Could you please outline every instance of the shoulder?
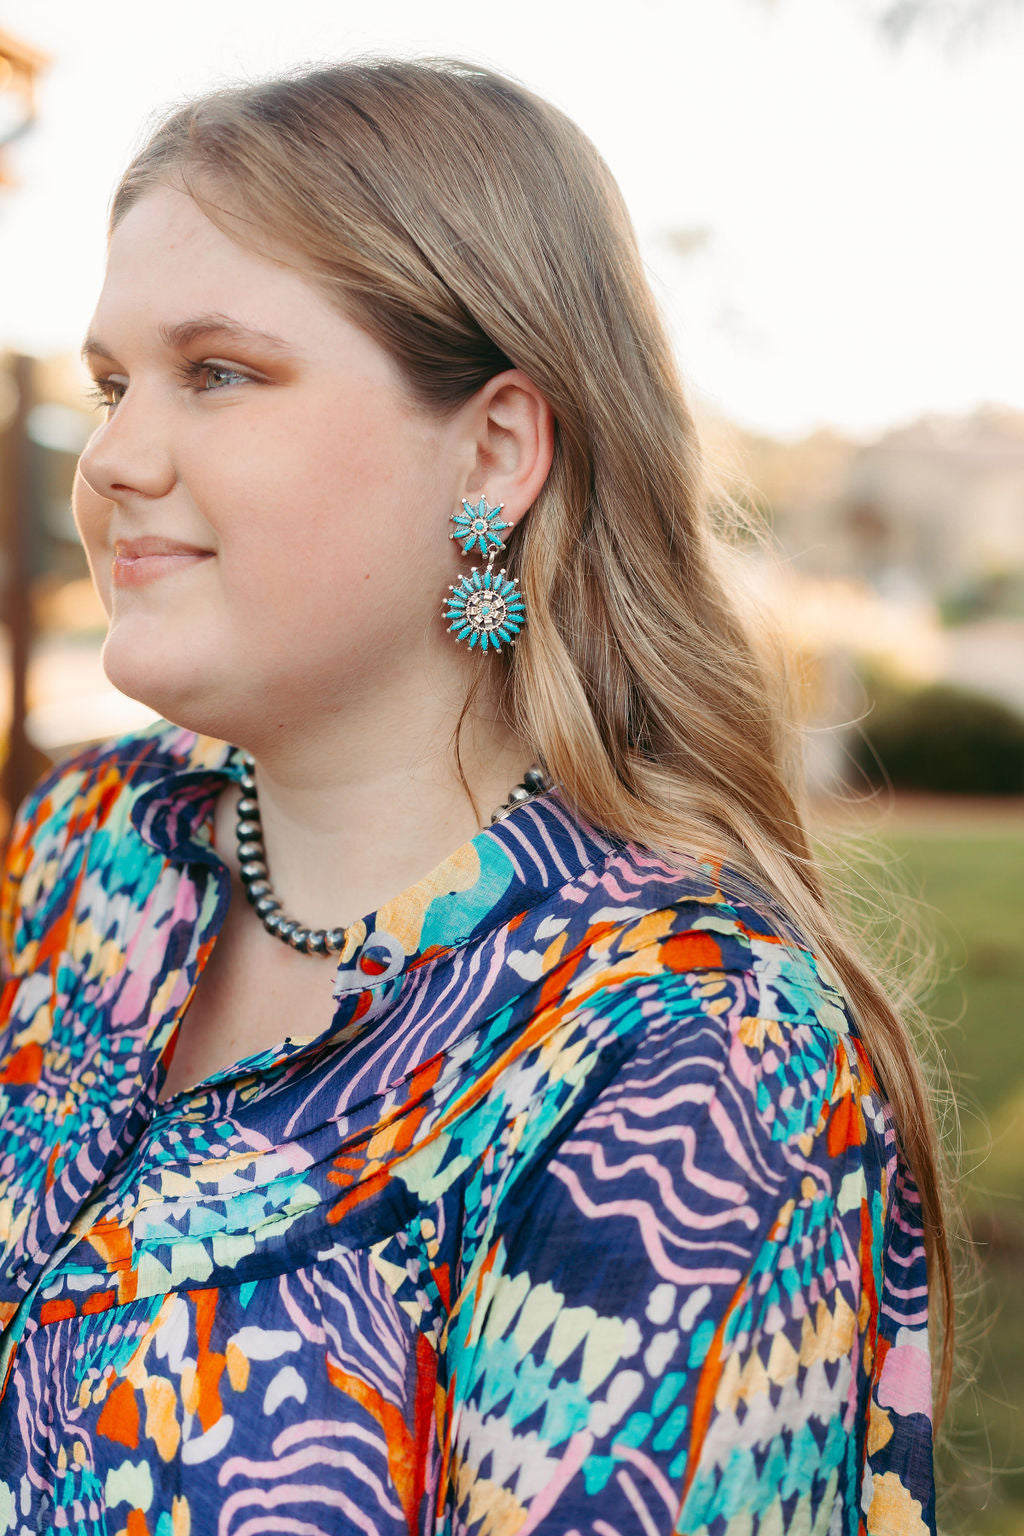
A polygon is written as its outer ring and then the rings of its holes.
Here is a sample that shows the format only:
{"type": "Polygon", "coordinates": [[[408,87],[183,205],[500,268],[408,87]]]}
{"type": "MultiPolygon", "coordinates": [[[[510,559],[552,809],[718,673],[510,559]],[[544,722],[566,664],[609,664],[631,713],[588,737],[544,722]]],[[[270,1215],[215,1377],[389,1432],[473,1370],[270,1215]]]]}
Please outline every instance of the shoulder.
{"type": "Polygon", "coordinates": [[[876,1086],[849,1004],[822,961],[769,894],[732,870],[695,861],[670,865],[628,844],[594,873],[582,942],[562,958],[562,985],[548,987],[549,1007],[566,1026],[587,1034],[592,1064],[619,1062],[612,1076],[629,1079],[640,1098],[671,1080],[679,1090],[675,1111],[685,1119],[698,1104],[719,1100],[719,1112],[770,1141],[807,1137],[824,1130],[835,1106],[856,1101],[857,1112],[877,1119],[876,1086]]]}
{"type": "MultiPolygon", "coordinates": [[[[502,1036],[501,1072],[487,1077],[493,1096],[509,1105],[508,1170],[501,1217],[520,1236],[533,1228],[543,1199],[548,1224],[567,1234],[577,1216],[594,1225],[580,1243],[604,1245],[660,1272],[683,1273],[687,1253],[723,1243],[732,1257],[713,1267],[735,1289],[763,1245],[766,1264],[789,1266],[808,1233],[825,1245],[870,1230],[873,1251],[879,1252],[892,1202],[893,1126],[847,1003],[811,950],[767,894],[721,868],[658,869],[628,851],[609,860],[596,880],[612,900],[594,898],[584,941],[561,955],[568,979],[549,964],[531,1015],[514,1045],[502,1036]]],[[[486,1118],[488,1146],[501,1146],[498,1110],[486,1118]]]]}
{"type": "Polygon", "coordinates": [[[231,750],[224,744],[159,720],[146,728],[90,747],[55,765],[32,790],[15,816],[3,870],[2,928],[5,953],[9,955],[18,947],[19,930],[47,908],[60,904],[73,871],[98,834],[117,840],[127,831],[133,803],[150,787],[167,776],[223,765],[231,750]]]}
{"type": "MultiPolygon", "coordinates": [[[[566,939],[562,967],[566,1003],[577,996],[601,1005],[616,1006],[621,999],[690,999],[715,1017],[735,1020],[737,1013],[776,1023],[814,1023],[834,1034],[848,1034],[852,1020],[845,1000],[824,963],[771,894],[735,870],[696,858],[670,863],[634,844],[625,844],[586,875],[587,892],[564,902],[566,939]]],[[[550,939],[560,923],[545,912],[536,933],[550,939]]],[[[546,969],[556,946],[551,944],[544,957],[546,969]]]]}
{"type": "Polygon", "coordinates": [[[548,1059],[557,1062],[549,1081],[566,1106],[560,1133],[592,1147],[632,1149],[656,1170],[703,1167],[710,1177],[724,1177],[773,1197],[781,1190],[813,1204],[827,1187],[841,1201],[869,1188],[882,1197],[878,1212],[887,1210],[896,1150],[893,1121],[852,1008],[824,964],[770,894],[732,870],[698,863],[667,866],[628,845],[607,862],[595,883],[614,899],[591,903],[588,944],[578,949],[567,984],[548,988],[541,1030],[548,1059]]]}

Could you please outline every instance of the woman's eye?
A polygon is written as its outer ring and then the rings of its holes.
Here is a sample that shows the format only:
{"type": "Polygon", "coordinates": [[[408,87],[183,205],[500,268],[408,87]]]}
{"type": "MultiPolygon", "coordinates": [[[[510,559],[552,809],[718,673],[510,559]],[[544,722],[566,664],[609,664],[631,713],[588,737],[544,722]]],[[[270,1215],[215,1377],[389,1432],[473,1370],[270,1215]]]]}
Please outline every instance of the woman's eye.
{"type": "Polygon", "coordinates": [[[110,379],[99,379],[85,391],[85,397],[94,402],[97,409],[112,408],[120,401],[126,386],[120,382],[110,379]]]}
{"type": "Polygon", "coordinates": [[[250,376],[228,366],[208,363],[198,364],[186,364],[187,377],[198,384],[200,378],[208,380],[207,388],[218,388],[225,387],[237,381],[248,382],[250,376]]]}
{"type": "MultiPolygon", "coordinates": [[[[183,383],[201,393],[213,392],[236,384],[252,382],[251,376],[230,366],[187,360],[180,365],[176,371],[183,383]]],[[[127,388],[127,383],[109,378],[96,380],[92,387],[86,390],[86,397],[95,402],[97,408],[111,410],[120,403],[127,388]]]]}

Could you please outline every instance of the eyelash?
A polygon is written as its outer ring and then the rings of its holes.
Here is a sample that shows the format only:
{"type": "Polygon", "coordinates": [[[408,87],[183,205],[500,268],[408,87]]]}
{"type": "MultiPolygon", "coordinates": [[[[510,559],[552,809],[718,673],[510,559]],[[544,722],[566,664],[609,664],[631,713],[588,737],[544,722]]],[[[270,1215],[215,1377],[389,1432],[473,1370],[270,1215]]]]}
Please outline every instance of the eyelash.
{"type": "MultiPolygon", "coordinates": [[[[187,385],[195,385],[201,377],[209,373],[232,376],[246,381],[251,381],[251,376],[229,366],[185,360],[176,367],[176,375],[187,385]]],[[[113,409],[124,395],[113,401],[109,396],[110,391],[119,389],[123,391],[126,387],[118,381],[106,379],[98,379],[91,388],[86,389],[86,397],[96,403],[98,409],[113,409]]],[[[200,392],[216,392],[214,389],[200,392]]]]}

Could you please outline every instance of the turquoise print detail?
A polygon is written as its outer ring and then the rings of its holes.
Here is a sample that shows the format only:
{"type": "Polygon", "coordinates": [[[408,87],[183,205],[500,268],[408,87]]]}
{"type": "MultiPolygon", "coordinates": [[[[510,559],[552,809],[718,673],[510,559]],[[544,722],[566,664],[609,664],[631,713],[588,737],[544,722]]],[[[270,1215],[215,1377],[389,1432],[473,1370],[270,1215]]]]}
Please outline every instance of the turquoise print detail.
{"type": "Polygon", "coordinates": [[[479,643],[481,650],[499,649],[502,641],[512,643],[525,622],[525,611],[522,598],[518,590],[518,578],[507,578],[505,571],[494,573],[489,568],[482,574],[474,566],[469,576],[461,576],[458,586],[452,586],[443,611],[450,632],[456,632],[456,641],[468,638],[470,650],[479,643]]]}
{"type": "Polygon", "coordinates": [[[499,520],[504,504],[490,508],[482,494],[475,508],[464,498],[461,505],[464,510],[451,514],[454,530],[450,537],[457,541],[465,540],[461,546],[463,554],[468,554],[477,549],[484,556],[503,550],[505,546],[500,536],[501,532],[511,528],[512,524],[499,520]]]}

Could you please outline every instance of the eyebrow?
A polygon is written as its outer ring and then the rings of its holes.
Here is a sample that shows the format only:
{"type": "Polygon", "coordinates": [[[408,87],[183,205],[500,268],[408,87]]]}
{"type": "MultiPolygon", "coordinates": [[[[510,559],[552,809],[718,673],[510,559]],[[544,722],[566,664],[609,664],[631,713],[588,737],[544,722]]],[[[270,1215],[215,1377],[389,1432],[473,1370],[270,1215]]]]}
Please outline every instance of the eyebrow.
{"type": "MultiPolygon", "coordinates": [[[[297,351],[285,340],[270,333],[244,325],[223,314],[212,313],[170,324],[162,324],[157,328],[161,341],[171,350],[181,350],[202,339],[219,339],[231,343],[254,344],[283,356],[295,357],[297,351]]],[[[115,354],[98,336],[88,335],[82,345],[81,354],[83,358],[91,354],[114,362],[115,354]]]]}

